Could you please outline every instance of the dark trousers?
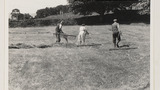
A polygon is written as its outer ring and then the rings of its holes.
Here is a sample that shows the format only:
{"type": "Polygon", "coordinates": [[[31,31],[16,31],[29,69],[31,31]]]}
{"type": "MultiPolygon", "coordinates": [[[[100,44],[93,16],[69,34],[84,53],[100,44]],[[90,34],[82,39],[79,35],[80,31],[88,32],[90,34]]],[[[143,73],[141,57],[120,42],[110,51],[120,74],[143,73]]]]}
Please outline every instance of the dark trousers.
{"type": "Polygon", "coordinates": [[[56,33],[56,42],[60,42],[61,41],[60,34],[61,33],[56,33]]]}
{"type": "Polygon", "coordinates": [[[116,47],[116,46],[119,47],[118,43],[121,41],[120,33],[119,32],[113,32],[113,43],[114,43],[114,47],[116,47]],[[117,39],[117,40],[116,40],[117,39]],[[117,41],[117,42],[116,42],[117,41]]]}
{"type": "Polygon", "coordinates": [[[68,39],[66,34],[62,33],[56,33],[56,42],[60,42],[61,40],[61,34],[66,41],[68,44],[68,39]]]}

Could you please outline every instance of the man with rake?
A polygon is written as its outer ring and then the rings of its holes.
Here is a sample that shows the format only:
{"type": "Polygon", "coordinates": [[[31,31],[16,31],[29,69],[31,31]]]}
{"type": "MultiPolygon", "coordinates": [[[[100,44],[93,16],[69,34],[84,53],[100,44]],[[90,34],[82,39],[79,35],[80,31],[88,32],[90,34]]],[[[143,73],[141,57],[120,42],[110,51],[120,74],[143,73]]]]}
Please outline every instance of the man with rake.
{"type": "Polygon", "coordinates": [[[117,19],[112,20],[115,22],[112,24],[112,32],[114,33],[112,35],[113,36],[113,44],[114,44],[114,48],[118,47],[119,48],[119,45],[118,45],[121,40],[120,34],[121,35],[121,31],[119,30],[119,23],[117,23],[117,19]],[[117,39],[117,40],[116,40],[117,39]],[[117,41],[117,42],[116,42],[117,41]]]}
{"type": "Polygon", "coordinates": [[[56,38],[56,42],[58,42],[58,44],[61,40],[61,38],[60,38],[62,34],[63,37],[66,41],[68,43],[67,35],[62,31],[62,27],[63,21],[61,21],[57,26],[55,30],[56,38]]]}

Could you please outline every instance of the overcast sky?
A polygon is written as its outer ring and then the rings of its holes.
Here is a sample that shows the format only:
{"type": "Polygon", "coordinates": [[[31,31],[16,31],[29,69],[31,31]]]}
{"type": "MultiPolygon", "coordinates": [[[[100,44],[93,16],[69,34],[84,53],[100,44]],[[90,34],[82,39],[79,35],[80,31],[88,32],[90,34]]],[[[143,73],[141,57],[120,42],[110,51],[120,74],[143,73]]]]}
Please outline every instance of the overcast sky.
{"type": "Polygon", "coordinates": [[[9,13],[13,11],[12,10],[16,8],[20,10],[21,13],[30,13],[31,14],[36,13],[37,10],[40,9],[48,7],[54,7],[58,5],[64,5],[68,4],[67,1],[68,0],[8,0],[7,5],[8,3],[8,8],[9,12],[8,10],[9,13]]]}

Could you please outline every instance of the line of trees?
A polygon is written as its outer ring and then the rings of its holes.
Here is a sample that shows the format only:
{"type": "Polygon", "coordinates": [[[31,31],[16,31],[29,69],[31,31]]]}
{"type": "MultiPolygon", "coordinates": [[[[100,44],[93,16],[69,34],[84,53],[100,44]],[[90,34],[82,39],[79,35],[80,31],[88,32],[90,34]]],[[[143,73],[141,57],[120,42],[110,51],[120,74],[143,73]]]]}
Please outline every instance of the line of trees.
{"type": "Polygon", "coordinates": [[[10,20],[18,21],[23,20],[30,19],[34,18],[28,13],[24,13],[24,14],[19,11],[21,10],[17,9],[13,9],[11,13],[11,17],[10,20]]]}
{"type": "Polygon", "coordinates": [[[69,11],[69,6],[67,5],[60,5],[56,7],[51,7],[49,8],[47,7],[43,9],[37,10],[35,18],[42,18],[52,15],[56,15],[66,13],[70,12],[69,11]]]}
{"type": "Polygon", "coordinates": [[[98,13],[100,16],[100,21],[102,22],[104,21],[104,17],[105,13],[113,12],[115,13],[121,11],[133,10],[133,7],[135,7],[134,11],[135,9],[140,10],[139,14],[150,14],[150,0],[100,0],[102,1],[94,0],[68,0],[69,5],[71,10],[74,14],[80,14],[85,15],[92,14],[94,12],[98,13]]]}
{"type": "Polygon", "coordinates": [[[72,25],[84,23],[92,25],[95,24],[100,24],[109,23],[113,18],[117,18],[122,21],[125,22],[129,20],[134,21],[138,20],[137,18],[142,21],[147,22],[150,20],[150,0],[99,0],[67,0],[69,5],[60,5],[56,7],[49,7],[51,8],[45,7],[47,8],[37,10],[36,15],[34,18],[29,14],[25,13],[25,14],[20,13],[20,10],[18,9],[13,9],[11,14],[11,18],[9,23],[10,27],[25,26],[23,27],[30,26],[38,26],[53,25],[58,22],[62,18],[56,18],[52,20],[48,20],[38,19],[39,18],[44,18],[51,15],[58,15],[66,13],[71,13],[83,15],[91,15],[96,12],[97,14],[98,12],[99,16],[89,16],[78,18],[66,18],[66,20],[64,20],[66,25],[72,25]],[[115,14],[105,14],[111,12],[115,14]],[[107,23],[106,21],[107,19],[107,23]]]}
{"type": "Polygon", "coordinates": [[[47,7],[43,9],[37,10],[35,18],[42,18],[52,15],[57,15],[65,13],[71,12],[75,14],[85,15],[89,15],[93,13],[94,12],[98,13],[99,15],[103,17],[106,14],[104,13],[114,12],[122,10],[132,10],[134,8],[138,9],[139,10],[140,10],[139,14],[150,14],[150,0],[123,0],[125,1],[121,0],[104,0],[100,1],[96,0],[67,0],[69,4],[70,5],[60,5],[56,7],[51,7],[49,8],[47,7]]]}
{"type": "Polygon", "coordinates": [[[110,12],[111,11],[113,12],[117,10],[125,10],[126,8],[127,7],[128,7],[134,3],[136,3],[136,1],[132,1],[128,0],[123,1],[121,0],[122,1],[114,0],[107,0],[109,1],[105,0],[103,1],[91,0],[68,0],[69,3],[72,11],[76,14],[82,14],[84,15],[89,14],[93,12],[95,12],[102,16],[106,13],[110,12]]]}
{"type": "Polygon", "coordinates": [[[150,0],[139,0],[139,2],[137,3],[132,4],[132,8],[133,7],[140,9],[139,14],[146,14],[150,15],[150,0]]]}
{"type": "Polygon", "coordinates": [[[132,10],[133,8],[134,7],[138,9],[141,9],[141,14],[150,14],[150,0],[123,0],[125,1],[121,0],[104,0],[100,1],[96,0],[68,0],[68,2],[70,6],[71,11],[76,14],[80,14],[85,15],[90,14],[94,12],[98,13],[101,17],[102,16],[106,13],[111,12],[109,11],[115,12],[121,10],[132,10]]]}
{"type": "MultiPolygon", "coordinates": [[[[139,13],[142,14],[150,14],[150,0],[118,0],[104,0],[100,1],[96,0],[67,0],[69,4],[70,5],[61,5],[54,7],[49,7],[51,8],[45,7],[47,8],[37,10],[35,18],[43,18],[52,15],[57,15],[65,13],[67,13],[71,12],[75,14],[86,15],[92,14],[94,12],[98,13],[99,15],[103,17],[105,14],[106,13],[119,11],[124,10],[130,10],[135,9],[140,10],[139,13]]],[[[32,16],[28,14],[23,14],[19,12],[21,11],[17,9],[13,9],[11,14],[12,20],[17,19],[17,20],[21,20],[33,18],[32,16]]]]}

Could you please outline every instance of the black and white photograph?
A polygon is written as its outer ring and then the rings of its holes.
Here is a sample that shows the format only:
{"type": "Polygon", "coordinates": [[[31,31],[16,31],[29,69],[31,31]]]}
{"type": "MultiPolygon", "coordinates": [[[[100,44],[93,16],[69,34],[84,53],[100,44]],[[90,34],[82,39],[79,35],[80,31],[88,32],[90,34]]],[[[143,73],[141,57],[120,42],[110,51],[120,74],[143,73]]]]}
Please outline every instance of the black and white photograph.
{"type": "Polygon", "coordinates": [[[151,0],[7,0],[8,44],[8,69],[8,83],[8,90],[151,90],[151,53],[151,13],[151,0]]]}

